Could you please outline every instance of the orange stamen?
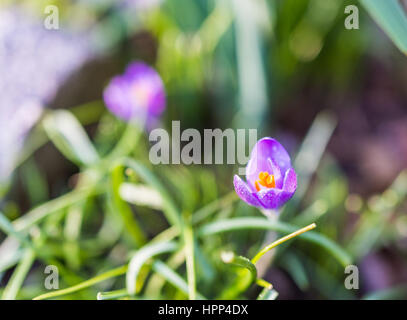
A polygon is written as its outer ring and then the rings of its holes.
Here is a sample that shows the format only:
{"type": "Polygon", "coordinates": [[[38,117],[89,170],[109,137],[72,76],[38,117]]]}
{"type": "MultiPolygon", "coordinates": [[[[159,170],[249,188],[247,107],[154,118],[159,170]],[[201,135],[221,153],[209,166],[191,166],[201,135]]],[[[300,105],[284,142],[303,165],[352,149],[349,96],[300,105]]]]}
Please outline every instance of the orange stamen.
{"type": "Polygon", "coordinates": [[[275,188],[276,184],[275,185],[275,180],[274,175],[270,175],[268,172],[260,172],[259,175],[259,179],[255,181],[255,187],[257,191],[260,191],[261,188],[260,188],[259,184],[267,188],[275,188]]]}
{"type": "Polygon", "coordinates": [[[259,180],[256,180],[255,183],[255,187],[257,191],[260,191],[259,183],[258,185],[259,180]]]}

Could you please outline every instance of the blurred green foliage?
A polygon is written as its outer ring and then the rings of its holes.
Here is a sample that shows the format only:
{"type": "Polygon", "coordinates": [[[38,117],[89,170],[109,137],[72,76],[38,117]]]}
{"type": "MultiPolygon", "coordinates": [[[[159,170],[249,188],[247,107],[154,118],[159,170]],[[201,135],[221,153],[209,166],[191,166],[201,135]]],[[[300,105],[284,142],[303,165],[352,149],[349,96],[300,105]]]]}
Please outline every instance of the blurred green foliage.
{"type": "MultiPolygon", "coordinates": [[[[30,299],[45,293],[44,298],[73,299],[153,298],[164,299],[205,298],[252,298],[275,299],[280,287],[268,291],[247,280],[247,271],[222,263],[221,254],[227,251],[252,258],[262,247],[268,229],[284,235],[313,222],[317,222],[317,229],[277,248],[266,269],[280,269],[293,282],[296,292],[285,296],[305,298],[350,299],[362,298],[361,294],[344,288],[344,267],[350,263],[358,264],[367,253],[392,243],[402,252],[399,242],[406,234],[405,208],[407,173],[403,171],[390,187],[382,193],[365,199],[349,193],[347,178],[336,160],[326,149],[338,119],[329,110],[317,114],[293,151],[300,188],[295,198],[283,209],[277,222],[267,221],[259,211],[238,200],[233,191],[232,176],[238,170],[229,166],[152,166],[148,159],[147,133],[121,122],[106,111],[100,100],[65,110],[46,110],[45,115],[28,138],[13,179],[1,204],[0,293],[6,299],[30,299]],[[35,155],[51,144],[64,156],[57,160],[69,163],[71,171],[56,177],[57,183],[51,184],[35,155]],[[56,265],[59,271],[61,292],[46,291],[43,286],[45,265],[56,265]],[[349,223],[350,215],[358,222],[349,223]]],[[[59,7],[63,24],[83,30],[90,30],[96,45],[116,54],[121,65],[141,56],[156,67],[165,82],[169,103],[162,125],[169,127],[170,121],[181,119],[184,127],[239,127],[258,128],[261,135],[271,135],[286,131],[276,117],[281,106],[279,102],[306,85],[309,79],[332,92],[342,92],[357,87],[359,78],[355,74],[378,29],[371,29],[372,20],[360,9],[360,33],[343,28],[344,6],[353,2],[336,0],[234,1],[207,1],[169,0],[142,13],[123,10],[112,1],[45,1],[18,1],[41,15],[43,6],[53,3],[59,7]],[[156,47],[151,55],[123,49],[141,32],[147,32],[156,47]]],[[[403,286],[383,292],[371,293],[364,298],[406,298],[403,286]]],[[[275,273],[265,272],[264,279],[273,284],[275,273]]],[[[396,43],[403,49],[403,38],[396,34],[396,43]]]]}

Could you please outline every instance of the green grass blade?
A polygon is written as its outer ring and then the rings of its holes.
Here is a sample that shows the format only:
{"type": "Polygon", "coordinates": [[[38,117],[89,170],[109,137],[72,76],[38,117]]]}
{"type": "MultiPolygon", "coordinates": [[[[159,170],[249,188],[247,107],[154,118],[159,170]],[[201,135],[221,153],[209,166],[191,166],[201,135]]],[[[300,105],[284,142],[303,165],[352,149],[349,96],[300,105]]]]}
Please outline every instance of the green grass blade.
{"type": "Polygon", "coordinates": [[[13,221],[13,225],[16,231],[21,231],[25,230],[39,222],[46,217],[53,213],[65,208],[86,198],[92,195],[95,195],[101,192],[101,188],[88,187],[75,190],[68,193],[55,199],[49,201],[31,210],[25,214],[21,217],[13,221]]]}
{"type": "Polygon", "coordinates": [[[148,260],[153,257],[160,254],[169,252],[174,251],[179,247],[175,242],[162,242],[158,243],[149,244],[143,247],[136,252],[131,259],[129,263],[129,267],[126,276],[126,286],[128,291],[130,295],[135,295],[140,288],[138,284],[137,279],[141,269],[148,260]]]}
{"type": "MultiPolygon", "coordinates": [[[[188,285],[185,280],[170,268],[164,263],[158,260],[154,262],[152,267],[154,271],[158,273],[162,276],[170,283],[180,290],[186,294],[189,292],[188,285]]],[[[203,295],[196,291],[196,295],[197,299],[202,300],[206,300],[206,299],[203,295]]]]}
{"type": "Polygon", "coordinates": [[[30,247],[31,245],[26,236],[15,230],[14,226],[13,225],[4,215],[0,210],[0,230],[1,230],[5,233],[10,236],[13,236],[20,241],[20,243],[24,244],[25,246],[30,247]]]}
{"type": "Polygon", "coordinates": [[[128,294],[127,289],[119,289],[121,290],[117,290],[108,292],[98,292],[97,296],[97,300],[111,300],[121,298],[128,296],[128,294]]]}
{"type": "Polygon", "coordinates": [[[369,293],[362,297],[363,300],[405,300],[407,296],[407,286],[405,285],[399,285],[394,287],[376,291],[369,293]]]}
{"type": "Polygon", "coordinates": [[[196,280],[195,259],[194,240],[194,236],[192,228],[189,224],[184,229],[185,253],[188,284],[188,295],[190,300],[196,300],[196,280]]]}
{"type": "Polygon", "coordinates": [[[301,181],[295,194],[293,200],[296,203],[300,203],[309,187],[312,176],[314,175],[320,163],[337,123],[335,116],[331,113],[327,111],[322,111],[317,115],[308,131],[306,136],[294,161],[294,168],[296,169],[298,177],[298,181],[301,181]]]}
{"type": "Polygon", "coordinates": [[[138,206],[143,206],[151,208],[157,210],[162,210],[163,208],[161,195],[154,189],[146,186],[142,184],[138,184],[123,182],[119,188],[119,192],[121,199],[125,200],[125,201],[138,206]]]}
{"type": "MultiPolygon", "coordinates": [[[[207,236],[225,232],[247,229],[253,229],[272,230],[284,233],[291,233],[296,231],[298,227],[288,224],[276,221],[272,221],[262,218],[253,217],[249,218],[237,218],[222,220],[207,224],[199,229],[199,236],[207,236]]],[[[331,240],[320,234],[312,231],[311,231],[299,236],[301,238],[316,244],[327,250],[334,257],[344,266],[351,264],[352,259],[347,252],[331,240]]]]}
{"type": "Polygon", "coordinates": [[[53,298],[72,293],[86,288],[94,285],[98,283],[114,277],[116,277],[126,273],[128,269],[128,265],[124,265],[101,274],[95,277],[68,288],[55,291],[43,294],[34,298],[33,300],[41,300],[53,298]]]}
{"type": "Polygon", "coordinates": [[[301,260],[294,254],[290,252],[286,252],[282,257],[281,261],[279,261],[279,265],[291,276],[293,280],[300,289],[304,291],[309,288],[309,282],[307,274],[303,264],[301,260]]]}
{"type": "Polygon", "coordinates": [[[111,176],[111,202],[113,207],[117,212],[120,216],[127,231],[134,241],[137,246],[140,247],[146,243],[146,237],[143,231],[136,220],[130,207],[120,196],[119,189],[124,180],[123,173],[123,165],[117,165],[112,169],[111,176]]]}
{"type": "Polygon", "coordinates": [[[315,228],[316,226],[314,222],[313,224],[298,230],[273,242],[260,250],[251,261],[255,265],[261,258],[263,256],[268,252],[277,246],[297,236],[315,228]]]}
{"type": "MultiPolygon", "coordinates": [[[[3,250],[0,250],[0,254],[2,258],[0,261],[0,278],[2,277],[2,273],[6,271],[7,269],[11,268],[17,264],[21,259],[23,254],[23,250],[18,248],[16,251],[12,252],[8,251],[5,256],[1,251],[3,250]]],[[[7,238],[6,241],[9,240],[13,240],[15,239],[7,238]]]]}
{"type": "Polygon", "coordinates": [[[241,256],[237,256],[232,252],[223,252],[222,257],[223,262],[229,264],[230,264],[247,269],[250,273],[251,278],[250,280],[250,284],[255,282],[255,281],[257,277],[257,270],[255,266],[248,258],[241,256]]]}
{"type": "Polygon", "coordinates": [[[44,119],[43,124],[46,132],[50,139],[66,158],[79,165],[90,165],[98,161],[99,157],[97,152],[79,121],[68,111],[64,110],[50,112],[44,119]]]}
{"type": "Polygon", "coordinates": [[[33,159],[29,159],[21,168],[21,179],[27,192],[29,200],[31,205],[34,205],[45,202],[47,200],[49,192],[48,187],[45,176],[43,175],[35,161],[33,159]]]}
{"type": "Polygon", "coordinates": [[[209,218],[210,216],[223,208],[227,207],[233,204],[233,202],[237,201],[239,199],[235,191],[232,191],[224,196],[212,202],[201,208],[194,213],[192,215],[192,223],[195,224],[202,222],[204,220],[209,218]]]}
{"type": "Polygon", "coordinates": [[[264,288],[260,294],[259,295],[257,299],[258,300],[276,300],[276,299],[278,296],[278,292],[276,290],[272,289],[264,288]]]}
{"type": "Polygon", "coordinates": [[[179,211],[172,200],[168,193],[161,183],[148,169],[138,162],[134,160],[126,157],[123,161],[124,165],[125,165],[134,170],[140,177],[143,180],[153,188],[160,193],[162,198],[164,210],[167,220],[173,225],[180,227],[182,226],[182,221],[180,217],[179,211]]]}
{"type": "Polygon", "coordinates": [[[2,300],[14,300],[16,297],[35,259],[35,253],[33,249],[27,248],[24,253],[20,261],[7,284],[2,296],[2,300]]]}
{"type": "Polygon", "coordinates": [[[362,4],[381,28],[383,29],[395,44],[404,54],[407,54],[407,16],[399,0],[360,0],[362,4]]]}
{"type": "Polygon", "coordinates": [[[130,154],[135,148],[141,135],[142,129],[141,131],[140,124],[129,122],[119,141],[114,148],[104,160],[108,163],[117,158],[126,156],[130,154]]]}

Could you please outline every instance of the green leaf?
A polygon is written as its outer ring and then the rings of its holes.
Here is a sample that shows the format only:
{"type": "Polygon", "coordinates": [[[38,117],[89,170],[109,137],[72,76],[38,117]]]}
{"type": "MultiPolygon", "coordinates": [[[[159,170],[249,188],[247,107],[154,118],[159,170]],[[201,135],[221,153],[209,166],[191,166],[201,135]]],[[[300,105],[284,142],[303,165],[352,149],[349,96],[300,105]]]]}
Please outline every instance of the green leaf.
{"type": "Polygon", "coordinates": [[[128,265],[124,265],[108,271],[71,287],[46,293],[36,297],[32,300],[41,300],[53,298],[72,293],[87,288],[105,280],[125,274],[128,269],[128,265]]]}
{"type": "Polygon", "coordinates": [[[161,195],[154,189],[149,187],[142,184],[138,184],[122,182],[119,188],[119,193],[121,198],[126,201],[130,203],[134,204],[138,206],[145,206],[154,209],[158,210],[162,210],[163,206],[162,202],[163,203],[161,195]]]}
{"type": "Polygon", "coordinates": [[[255,266],[248,258],[241,256],[237,256],[232,252],[223,252],[222,255],[222,259],[224,263],[230,264],[243,268],[247,269],[250,273],[251,278],[249,284],[254,283],[257,277],[257,270],[255,266]]]}
{"type": "Polygon", "coordinates": [[[272,289],[264,288],[260,294],[259,295],[257,299],[258,300],[276,300],[276,299],[278,296],[278,292],[276,290],[272,289]]]}
{"type": "Polygon", "coordinates": [[[309,283],[307,274],[301,260],[294,254],[288,252],[283,255],[280,263],[279,263],[292,278],[296,284],[300,289],[304,291],[309,288],[309,283]]]}
{"type": "Polygon", "coordinates": [[[128,291],[130,295],[135,295],[140,288],[137,285],[137,279],[141,269],[148,260],[154,256],[164,253],[174,251],[179,247],[175,242],[163,242],[157,243],[149,244],[143,247],[136,252],[131,259],[129,263],[129,267],[126,276],[126,286],[128,291]]]}
{"type": "Polygon", "coordinates": [[[97,300],[109,300],[121,298],[128,296],[128,293],[126,289],[121,289],[119,290],[112,291],[108,292],[98,292],[97,296],[97,300]]]}
{"type": "Polygon", "coordinates": [[[25,230],[38,223],[46,217],[60,210],[89,197],[97,194],[101,192],[101,188],[97,188],[93,187],[82,188],[69,192],[64,195],[49,201],[29,211],[19,218],[13,221],[13,225],[16,231],[21,231],[25,230]]]}
{"type": "Polygon", "coordinates": [[[46,181],[45,176],[40,170],[36,163],[33,159],[29,159],[21,168],[21,179],[27,191],[30,202],[31,205],[35,205],[42,202],[46,201],[49,193],[48,186],[46,181]]]}
{"type": "Polygon", "coordinates": [[[1,211],[0,212],[0,230],[1,230],[5,233],[10,236],[14,236],[21,243],[28,247],[32,247],[28,239],[25,234],[21,234],[20,232],[16,231],[13,225],[1,211]]]}
{"type": "Polygon", "coordinates": [[[162,184],[155,176],[155,175],[139,162],[129,158],[124,158],[123,164],[134,170],[140,177],[144,181],[157,191],[161,195],[163,208],[165,214],[167,219],[171,225],[178,227],[182,227],[183,223],[178,210],[172,199],[162,184]]]}
{"type": "Polygon", "coordinates": [[[127,124],[127,126],[120,139],[113,149],[104,160],[109,163],[115,159],[120,157],[124,157],[128,155],[136,148],[137,144],[142,132],[140,125],[133,121],[127,124]]]}
{"type": "Polygon", "coordinates": [[[376,291],[369,293],[362,297],[363,300],[404,300],[407,296],[407,286],[405,285],[400,285],[390,288],[376,291]]]}
{"type": "MultiPolygon", "coordinates": [[[[253,217],[251,218],[237,218],[222,220],[207,224],[200,228],[198,232],[200,236],[206,236],[226,232],[247,229],[252,229],[273,230],[284,233],[291,233],[296,231],[298,227],[288,224],[276,221],[272,221],[262,218],[253,217]]],[[[315,243],[328,251],[344,266],[351,264],[352,259],[347,252],[331,240],[320,234],[312,231],[302,234],[299,237],[305,240],[315,243]]]]}
{"type": "Polygon", "coordinates": [[[362,4],[374,19],[380,27],[384,30],[399,49],[405,54],[407,54],[407,16],[399,0],[360,0],[362,4]]]}
{"type": "Polygon", "coordinates": [[[33,249],[27,248],[24,252],[22,257],[20,261],[7,284],[2,296],[2,300],[14,300],[16,297],[35,259],[35,253],[33,249]]]}
{"type": "Polygon", "coordinates": [[[18,246],[18,241],[12,238],[6,238],[6,239],[2,244],[0,248],[0,255],[2,258],[0,261],[0,280],[2,276],[3,272],[10,268],[14,266],[21,260],[24,250],[19,247],[18,246]],[[17,245],[14,251],[8,249],[9,243],[13,242],[12,243],[17,245]],[[7,243],[7,246],[4,244],[7,243]]]}
{"type": "Polygon", "coordinates": [[[58,110],[50,113],[44,118],[43,125],[46,132],[50,139],[65,157],[78,165],[86,165],[88,166],[98,161],[99,157],[97,152],[88,137],[84,129],[78,121],[69,111],[63,110],[58,110]]]}
{"type": "Polygon", "coordinates": [[[188,284],[188,295],[190,300],[196,300],[196,279],[195,256],[195,241],[192,226],[186,223],[184,230],[184,239],[185,243],[184,247],[186,260],[186,265],[188,284]]]}
{"type": "Polygon", "coordinates": [[[277,246],[280,245],[285,242],[292,239],[297,236],[315,228],[316,224],[314,223],[310,225],[300,229],[296,231],[274,241],[270,244],[260,250],[254,257],[251,261],[251,262],[255,264],[256,263],[268,252],[277,246]]]}
{"type": "MultiPolygon", "coordinates": [[[[180,290],[186,294],[188,294],[188,285],[184,279],[180,276],[164,263],[158,260],[154,262],[152,266],[153,270],[162,276],[170,283],[180,290]]],[[[206,300],[206,299],[203,295],[196,291],[196,295],[199,300],[206,300]]]]}
{"type": "Polygon", "coordinates": [[[235,191],[233,191],[229,193],[222,197],[217,199],[201,208],[192,214],[192,220],[193,224],[196,224],[201,222],[204,220],[209,218],[210,216],[224,208],[228,207],[234,202],[239,199],[235,191]]]}
{"type": "Polygon", "coordinates": [[[138,247],[140,247],[146,243],[146,236],[143,231],[140,227],[129,205],[120,197],[119,190],[124,180],[123,173],[123,165],[117,165],[112,169],[111,178],[111,195],[112,205],[115,211],[119,214],[123,221],[125,227],[129,234],[134,240],[138,247]]]}

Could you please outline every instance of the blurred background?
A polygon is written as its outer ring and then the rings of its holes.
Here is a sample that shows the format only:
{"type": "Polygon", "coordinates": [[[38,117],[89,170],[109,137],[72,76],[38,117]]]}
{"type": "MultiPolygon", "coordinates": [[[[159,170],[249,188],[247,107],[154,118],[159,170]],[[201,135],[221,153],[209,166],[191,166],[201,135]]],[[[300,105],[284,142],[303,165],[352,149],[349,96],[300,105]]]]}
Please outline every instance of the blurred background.
{"type": "MultiPolygon", "coordinates": [[[[257,128],[259,137],[276,137],[289,151],[298,175],[299,187],[294,198],[280,214],[280,220],[300,227],[316,221],[316,230],[343,248],[359,268],[359,290],[347,290],[344,286],[344,267],[320,246],[298,240],[279,249],[263,277],[279,292],[278,299],[407,299],[407,57],[402,51],[407,39],[406,27],[393,34],[385,22],[405,18],[406,1],[390,1],[399,12],[386,11],[387,21],[374,14],[376,0],[369,1],[325,0],[232,0],[228,1],[150,0],[2,1],[0,5],[0,196],[1,225],[0,238],[0,292],[3,298],[30,299],[44,292],[44,266],[51,264],[59,267],[60,289],[72,286],[127,262],[139,245],[133,235],[135,219],[148,241],[169,227],[158,204],[140,204],[139,197],[120,191],[120,185],[137,185],[142,179],[130,169],[111,174],[104,166],[76,161],[72,153],[84,154],[89,147],[109,163],[112,150],[126,131],[126,125],[107,110],[102,99],[103,90],[114,75],[121,74],[131,61],[140,60],[154,67],[163,79],[167,96],[167,107],[159,126],[171,129],[171,121],[180,119],[182,128],[257,128]],[[59,30],[47,30],[43,23],[48,15],[43,8],[55,4],[59,13],[59,30]],[[345,29],[346,5],[356,5],[359,10],[359,29],[345,29]],[[45,121],[56,110],[69,110],[65,129],[45,121]],[[98,191],[76,192],[100,176],[98,191]],[[41,249],[41,256],[29,246],[27,242],[41,249]],[[70,130],[77,130],[78,122],[80,129],[73,139],[70,130]],[[57,143],[65,133],[65,143],[57,143]]],[[[183,214],[193,216],[212,205],[200,221],[212,222],[233,217],[261,216],[260,212],[234,197],[232,180],[238,166],[187,166],[183,165],[153,166],[148,160],[148,133],[144,133],[130,154],[157,176],[183,214]]],[[[251,287],[244,292],[225,290],[234,281],[237,274],[219,260],[220,252],[227,249],[252,258],[263,242],[265,231],[244,230],[196,239],[196,288],[207,298],[256,298],[259,288],[251,287]]],[[[147,273],[139,298],[181,299],[189,296],[157,272],[147,273]]],[[[125,277],[117,277],[61,297],[71,299],[95,299],[98,292],[121,290],[125,285],[125,277]]],[[[163,259],[170,268],[186,279],[185,256],[173,252],[163,259]]]]}

